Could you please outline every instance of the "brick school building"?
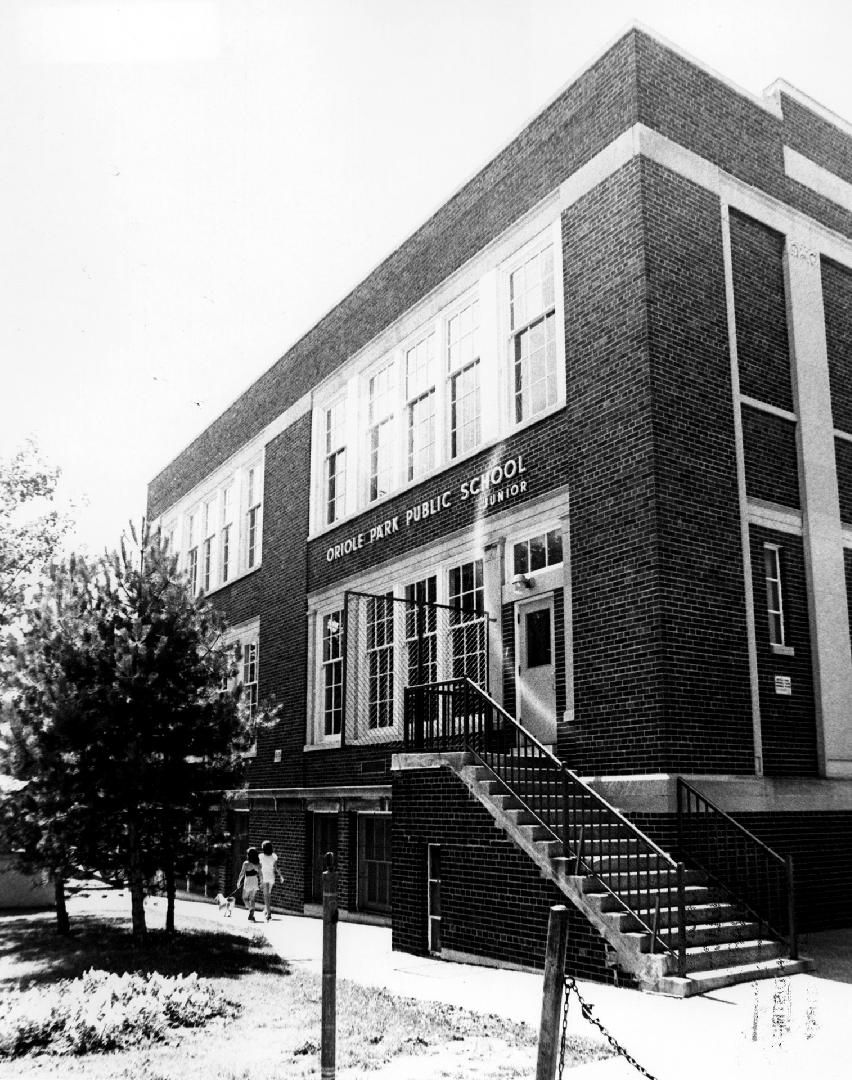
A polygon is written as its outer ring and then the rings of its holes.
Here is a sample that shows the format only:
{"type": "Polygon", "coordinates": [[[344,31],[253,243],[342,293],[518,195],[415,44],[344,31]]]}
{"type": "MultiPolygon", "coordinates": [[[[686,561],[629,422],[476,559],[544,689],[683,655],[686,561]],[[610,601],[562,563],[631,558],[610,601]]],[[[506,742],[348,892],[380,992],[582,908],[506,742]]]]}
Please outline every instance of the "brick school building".
{"type": "Polygon", "coordinates": [[[575,973],[683,994],[762,973],[798,969],[796,931],[852,924],[852,662],[848,607],[852,584],[852,127],[783,81],[759,97],[742,90],[644,29],[633,27],[595,59],[502,150],[150,482],[148,512],[178,554],[191,588],[208,593],[229,618],[247,697],[257,709],[279,708],[277,724],[259,728],[245,790],[228,803],[237,857],[247,843],[272,838],[285,875],[277,900],[287,912],[317,911],[322,853],[336,852],[345,913],[392,924],[396,948],[524,966],[541,965],[548,905],[568,899],[572,914],[569,961],[575,973]]]}

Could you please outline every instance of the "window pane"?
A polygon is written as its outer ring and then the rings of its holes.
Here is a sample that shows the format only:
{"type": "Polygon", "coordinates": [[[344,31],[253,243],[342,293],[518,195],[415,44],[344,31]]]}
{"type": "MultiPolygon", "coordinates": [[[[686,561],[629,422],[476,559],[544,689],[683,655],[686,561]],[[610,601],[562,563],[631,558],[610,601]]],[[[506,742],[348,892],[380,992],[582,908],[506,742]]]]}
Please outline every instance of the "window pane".
{"type": "Polygon", "coordinates": [[[371,435],[370,460],[370,499],[375,500],[390,492],[392,484],[393,468],[393,440],[392,423],[389,419],[372,428],[371,435]]]}
{"type": "Polygon", "coordinates": [[[409,480],[422,476],[434,467],[436,435],[435,422],[435,391],[432,390],[408,406],[408,476],[409,480]]]}
{"type": "Polygon", "coordinates": [[[516,420],[520,421],[535,415],[556,403],[557,394],[556,365],[555,317],[552,313],[516,335],[515,340],[515,378],[516,420]]]}
{"type": "Polygon", "coordinates": [[[432,389],[435,383],[435,377],[434,332],[430,334],[406,352],[406,398],[410,400],[432,389]]]}
{"type": "Polygon", "coordinates": [[[546,552],[545,535],[540,535],[530,539],[529,544],[530,571],[534,571],[542,569],[546,566],[546,552]]]}
{"type": "Polygon", "coordinates": [[[525,541],[514,545],[514,574],[527,574],[529,570],[529,556],[528,543],[525,541]]]}
{"type": "Polygon", "coordinates": [[[563,561],[562,537],[561,531],[554,530],[547,533],[546,541],[547,549],[547,565],[554,565],[563,561]]]}
{"type": "Polygon", "coordinates": [[[451,435],[451,455],[455,457],[477,446],[481,440],[481,400],[479,374],[479,363],[477,359],[471,366],[452,376],[450,386],[451,407],[450,411],[451,435]]]}
{"type": "Polygon", "coordinates": [[[510,289],[511,323],[513,329],[522,327],[553,307],[555,301],[553,271],[553,248],[549,244],[545,249],[534,255],[510,275],[510,289]]]}
{"type": "Polygon", "coordinates": [[[551,650],[551,628],[550,609],[546,608],[526,614],[526,632],[527,668],[549,665],[552,661],[551,650]]]}

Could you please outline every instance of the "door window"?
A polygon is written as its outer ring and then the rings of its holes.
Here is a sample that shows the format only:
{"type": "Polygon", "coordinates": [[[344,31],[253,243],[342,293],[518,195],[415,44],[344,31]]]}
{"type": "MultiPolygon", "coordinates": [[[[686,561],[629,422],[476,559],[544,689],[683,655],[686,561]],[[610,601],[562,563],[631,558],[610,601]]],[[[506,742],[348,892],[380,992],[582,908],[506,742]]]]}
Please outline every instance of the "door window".
{"type": "Polygon", "coordinates": [[[526,668],[532,668],[550,665],[552,661],[551,622],[551,607],[547,607],[526,613],[526,668]]]}

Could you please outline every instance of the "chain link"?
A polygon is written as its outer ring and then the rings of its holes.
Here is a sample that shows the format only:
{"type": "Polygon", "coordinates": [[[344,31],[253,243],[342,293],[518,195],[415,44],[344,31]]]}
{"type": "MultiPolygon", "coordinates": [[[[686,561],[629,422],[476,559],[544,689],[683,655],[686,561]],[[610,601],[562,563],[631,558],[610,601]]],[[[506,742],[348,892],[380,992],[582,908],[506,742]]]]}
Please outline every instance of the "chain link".
{"type": "Polygon", "coordinates": [[[594,1015],[592,1007],[581,995],[575,979],[569,975],[565,975],[564,983],[565,989],[559,1065],[557,1074],[558,1080],[562,1080],[566,1040],[569,1000],[571,992],[575,994],[578,1000],[583,1017],[600,1031],[614,1051],[621,1056],[648,1080],[656,1080],[653,1076],[637,1062],[621,1044],[617,1041],[594,1015]]]}

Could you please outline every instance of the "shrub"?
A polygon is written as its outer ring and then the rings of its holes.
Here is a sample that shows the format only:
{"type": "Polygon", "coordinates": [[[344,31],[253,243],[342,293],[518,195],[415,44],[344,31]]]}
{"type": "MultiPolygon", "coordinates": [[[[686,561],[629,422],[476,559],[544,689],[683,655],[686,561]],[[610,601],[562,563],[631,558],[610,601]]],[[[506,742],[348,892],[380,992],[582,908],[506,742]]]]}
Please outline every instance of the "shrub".
{"type": "Polygon", "coordinates": [[[126,973],[122,975],[91,969],[79,978],[58,983],[51,994],[46,994],[41,990],[29,990],[0,1002],[0,1056],[16,1057],[34,1049],[57,1054],[79,1054],[116,1049],[165,1038],[170,1028],[201,1026],[214,1017],[235,1015],[239,1008],[195,975],[167,977],[154,972],[148,975],[126,973]]]}

